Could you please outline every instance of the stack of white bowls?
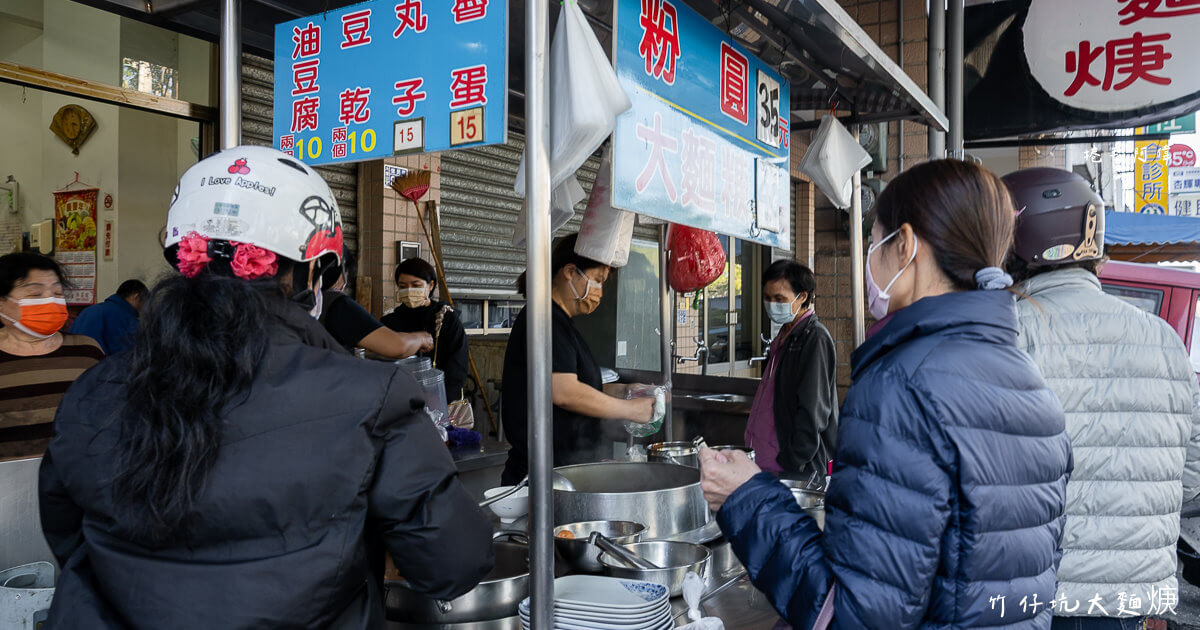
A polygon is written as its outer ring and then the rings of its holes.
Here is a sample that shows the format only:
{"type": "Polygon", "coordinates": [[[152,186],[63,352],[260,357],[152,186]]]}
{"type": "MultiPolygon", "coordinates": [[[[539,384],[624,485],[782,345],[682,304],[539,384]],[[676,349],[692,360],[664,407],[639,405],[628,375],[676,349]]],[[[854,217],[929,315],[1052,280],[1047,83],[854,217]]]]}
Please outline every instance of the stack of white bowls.
{"type": "MultiPolygon", "coordinates": [[[[660,584],[591,575],[574,575],[555,579],[554,630],[668,630],[674,627],[668,589],[660,584]]],[[[523,629],[530,630],[530,598],[525,598],[518,607],[523,629]]]]}

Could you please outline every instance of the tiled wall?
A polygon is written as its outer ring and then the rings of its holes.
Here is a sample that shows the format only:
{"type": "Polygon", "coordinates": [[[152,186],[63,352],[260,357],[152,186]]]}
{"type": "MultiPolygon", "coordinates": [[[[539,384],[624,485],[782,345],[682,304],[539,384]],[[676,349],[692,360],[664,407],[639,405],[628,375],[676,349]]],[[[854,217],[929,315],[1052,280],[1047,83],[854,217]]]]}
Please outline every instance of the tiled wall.
{"type": "Polygon", "coordinates": [[[1063,169],[1067,169],[1067,146],[1062,146],[1045,147],[1020,147],[1019,152],[1019,165],[1022,169],[1026,168],[1043,167],[1063,169]]]}
{"type": "MultiPolygon", "coordinates": [[[[847,231],[846,213],[833,207],[820,191],[814,191],[814,272],[817,280],[816,303],[817,313],[834,338],[838,357],[837,376],[839,390],[843,395],[850,382],[850,355],[853,349],[851,281],[851,249],[847,231]]],[[[923,91],[927,86],[927,21],[924,2],[920,0],[904,0],[902,17],[899,0],[839,0],[842,6],[878,44],[880,48],[901,66],[923,91]],[[901,51],[900,27],[903,18],[903,55],[901,51]]],[[[907,122],[892,122],[888,127],[888,171],[880,176],[888,181],[898,173],[902,156],[905,169],[928,158],[928,138],[924,124],[907,122]],[[903,154],[900,149],[900,133],[904,136],[903,154]]],[[[798,252],[798,258],[804,262],[803,252],[798,252]]],[[[864,207],[864,216],[870,209],[864,207]]]]}
{"type": "Polygon", "coordinates": [[[433,265],[429,244],[422,229],[414,204],[383,183],[384,164],[393,165],[413,171],[422,170],[431,172],[430,189],[422,200],[427,211],[433,211],[440,199],[440,154],[391,157],[385,160],[364,163],[360,171],[360,211],[359,276],[370,278],[371,291],[370,310],[378,317],[395,307],[394,268],[399,263],[396,241],[410,241],[420,243],[422,257],[433,265]]]}

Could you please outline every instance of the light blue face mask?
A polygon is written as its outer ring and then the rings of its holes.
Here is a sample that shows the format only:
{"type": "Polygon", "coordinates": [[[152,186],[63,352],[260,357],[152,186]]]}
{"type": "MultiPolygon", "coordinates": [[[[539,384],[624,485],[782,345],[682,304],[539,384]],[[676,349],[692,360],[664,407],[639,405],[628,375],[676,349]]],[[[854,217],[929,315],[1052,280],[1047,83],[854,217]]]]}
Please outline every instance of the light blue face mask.
{"type": "Polygon", "coordinates": [[[780,325],[785,325],[793,321],[795,314],[793,313],[792,306],[799,297],[798,296],[788,303],[764,301],[764,306],[771,321],[780,325]]]}

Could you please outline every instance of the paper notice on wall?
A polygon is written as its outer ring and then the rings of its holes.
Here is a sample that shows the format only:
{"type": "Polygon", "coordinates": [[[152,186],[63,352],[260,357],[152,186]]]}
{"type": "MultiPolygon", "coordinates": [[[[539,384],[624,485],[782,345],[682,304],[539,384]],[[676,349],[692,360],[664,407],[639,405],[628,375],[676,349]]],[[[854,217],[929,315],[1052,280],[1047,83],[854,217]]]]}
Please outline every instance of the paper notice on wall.
{"type": "Polygon", "coordinates": [[[68,285],[64,293],[64,297],[69,305],[86,305],[95,303],[96,255],[95,251],[84,251],[80,252],[59,252],[54,256],[63,268],[68,285]]]}

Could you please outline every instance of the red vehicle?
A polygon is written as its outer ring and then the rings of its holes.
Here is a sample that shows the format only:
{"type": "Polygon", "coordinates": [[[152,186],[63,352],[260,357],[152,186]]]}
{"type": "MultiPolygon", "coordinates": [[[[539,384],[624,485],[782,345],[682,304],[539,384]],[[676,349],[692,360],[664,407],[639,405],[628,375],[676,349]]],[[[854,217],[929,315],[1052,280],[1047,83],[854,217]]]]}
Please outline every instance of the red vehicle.
{"type": "Polygon", "coordinates": [[[1194,371],[1200,373],[1200,322],[1200,307],[1200,273],[1184,269],[1156,265],[1121,262],[1109,262],[1102,267],[1100,277],[1104,291],[1150,313],[1158,315],[1168,322],[1183,340],[1190,354],[1194,371]]]}

